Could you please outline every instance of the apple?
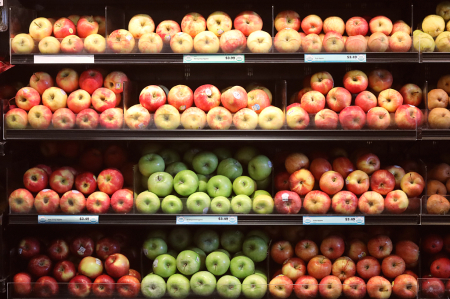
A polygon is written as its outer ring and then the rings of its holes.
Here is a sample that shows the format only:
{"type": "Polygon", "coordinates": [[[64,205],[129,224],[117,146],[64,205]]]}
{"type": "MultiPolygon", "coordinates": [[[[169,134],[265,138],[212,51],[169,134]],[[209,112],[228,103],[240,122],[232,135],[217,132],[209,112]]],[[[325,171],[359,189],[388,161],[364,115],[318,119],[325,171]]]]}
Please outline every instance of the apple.
{"type": "Polygon", "coordinates": [[[365,243],[362,241],[358,239],[353,239],[349,241],[348,250],[348,255],[352,260],[356,262],[360,260],[364,257],[368,255],[368,251],[365,243]]]}
{"type": "Polygon", "coordinates": [[[58,262],[54,265],[53,271],[53,275],[58,282],[69,282],[76,275],[77,271],[76,267],[75,266],[71,261],[66,260],[62,260],[58,262]]]}
{"type": "Polygon", "coordinates": [[[32,53],[35,47],[35,44],[32,36],[28,34],[24,34],[22,33],[17,35],[12,39],[11,44],[11,48],[14,53],[23,54],[27,54],[32,53]]]}
{"type": "Polygon", "coordinates": [[[194,99],[194,95],[192,91],[188,86],[184,85],[177,85],[172,88],[171,88],[167,97],[167,99],[168,103],[176,108],[181,112],[182,112],[191,107],[193,104],[194,99]]]}
{"type": "Polygon", "coordinates": [[[78,297],[85,297],[89,295],[92,287],[91,282],[91,280],[87,277],[83,275],[78,275],[73,278],[70,281],[68,285],[68,290],[71,295],[78,297]]]}
{"type": "Polygon", "coordinates": [[[320,178],[319,183],[320,189],[329,195],[333,195],[343,189],[344,183],[343,177],[337,172],[333,171],[325,171],[320,178]]]}
{"type": "Polygon", "coordinates": [[[422,281],[421,290],[422,288],[421,296],[424,296],[428,298],[439,298],[443,296],[445,291],[445,287],[443,282],[440,279],[436,278],[427,278],[422,281]]]}
{"type": "Polygon", "coordinates": [[[64,90],[66,93],[70,93],[74,91],[78,88],[78,83],[79,79],[78,74],[75,70],[69,68],[65,68],[61,70],[57,74],[56,78],[56,82],[57,86],[64,90]]]}
{"type": "Polygon", "coordinates": [[[392,288],[391,283],[385,278],[380,276],[376,276],[369,279],[366,285],[367,289],[367,294],[372,298],[379,298],[383,299],[390,298],[392,290],[392,288]]]}
{"type": "MultiPolygon", "coordinates": [[[[231,30],[223,33],[220,38],[220,49],[225,53],[241,53],[246,49],[247,45],[247,41],[246,37],[242,31],[238,30],[231,30]]],[[[213,34],[210,38],[213,40],[218,38],[214,35],[213,34]]]]}
{"type": "Polygon", "coordinates": [[[331,200],[327,194],[321,191],[312,191],[307,193],[305,198],[303,202],[304,209],[310,214],[326,214],[328,211],[331,205],[331,200]]]}
{"type": "Polygon", "coordinates": [[[346,31],[349,37],[350,36],[355,36],[360,35],[364,36],[368,33],[369,25],[365,19],[361,17],[353,17],[349,19],[348,19],[346,23],[346,31]]]}
{"type": "Polygon", "coordinates": [[[232,29],[232,21],[228,14],[224,12],[220,11],[216,11],[209,15],[207,19],[206,23],[208,30],[209,31],[213,32],[216,36],[220,37],[223,33],[232,29]]]}
{"type": "Polygon", "coordinates": [[[326,257],[330,259],[334,260],[340,257],[344,252],[345,248],[344,241],[341,237],[333,235],[332,235],[322,240],[322,242],[320,246],[320,252],[326,257]]]}
{"type": "Polygon", "coordinates": [[[372,191],[368,191],[364,193],[363,193],[359,199],[358,203],[358,207],[361,212],[365,214],[380,214],[383,212],[384,208],[384,201],[383,197],[379,193],[372,191]]]}
{"type": "Polygon", "coordinates": [[[275,37],[273,43],[275,48],[278,52],[285,53],[293,53],[298,51],[301,47],[302,43],[302,39],[300,35],[295,29],[290,28],[286,28],[279,31],[278,32],[275,37]]]}
{"type": "Polygon", "coordinates": [[[391,34],[393,27],[392,21],[386,17],[384,16],[376,16],[371,19],[369,23],[369,26],[371,33],[379,32],[383,33],[387,36],[391,34]]]}
{"type": "Polygon", "coordinates": [[[381,259],[385,258],[385,257],[389,256],[392,251],[393,247],[391,239],[387,236],[383,235],[379,235],[369,240],[368,244],[367,242],[367,247],[370,255],[376,258],[381,259]]]}
{"type": "Polygon", "coordinates": [[[306,93],[305,93],[301,99],[301,107],[309,113],[314,114],[324,109],[325,105],[325,98],[321,92],[315,91],[311,91],[306,93]]]}
{"type": "Polygon", "coordinates": [[[375,171],[379,170],[380,166],[380,159],[375,154],[371,153],[367,153],[360,156],[357,160],[356,165],[357,169],[361,170],[368,174],[369,175],[373,174],[375,171]]]}
{"type": "Polygon", "coordinates": [[[84,48],[84,44],[83,42],[78,36],[74,35],[69,35],[64,38],[61,42],[61,44],[60,48],[62,52],[67,53],[80,53],[82,52],[84,48]]]}
{"type": "Polygon", "coordinates": [[[392,290],[394,294],[395,295],[402,298],[414,298],[417,296],[418,290],[418,282],[416,278],[410,275],[406,274],[402,274],[395,278],[394,282],[393,280],[393,285],[392,290]]]}
{"type": "Polygon", "coordinates": [[[347,90],[354,94],[360,93],[361,92],[367,89],[368,85],[368,79],[366,75],[366,74],[361,71],[357,70],[353,70],[346,73],[343,80],[344,86],[347,90]]]}
{"type": "Polygon", "coordinates": [[[363,257],[357,262],[356,269],[359,276],[364,279],[367,280],[380,274],[381,270],[381,266],[377,259],[371,256],[365,256],[367,257],[363,257]]]}
{"type": "Polygon", "coordinates": [[[162,51],[163,45],[163,41],[159,35],[155,33],[144,33],[140,38],[138,44],[138,48],[141,53],[159,53],[162,51]]]}
{"type": "MultiPolygon", "coordinates": [[[[28,237],[21,240],[20,241],[18,245],[18,249],[17,252],[20,257],[25,259],[29,259],[36,256],[40,253],[40,244],[39,240],[33,237],[28,237]]],[[[24,190],[26,189],[21,189],[24,190]]]]}
{"type": "Polygon", "coordinates": [[[159,24],[156,29],[156,32],[161,38],[165,44],[169,44],[171,39],[173,36],[181,31],[180,27],[178,23],[172,20],[165,20],[160,23],[159,24]]]}
{"type": "Polygon", "coordinates": [[[30,274],[38,278],[49,274],[51,270],[52,266],[52,262],[48,256],[44,255],[37,255],[30,259],[28,263],[27,269],[30,274]]]}
{"type": "Polygon", "coordinates": [[[389,38],[384,33],[380,32],[374,32],[369,38],[367,42],[368,49],[372,52],[385,52],[389,50],[389,38]]]}
{"type": "Polygon", "coordinates": [[[213,33],[209,31],[204,31],[199,33],[195,36],[195,37],[193,42],[194,48],[197,53],[216,53],[219,51],[220,47],[220,42],[218,37],[213,33]]]}
{"type": "Polygon", "coordinates": [[[104,53],[106,49],[106,41],[104,37],[98,34],[92,34],[85,38],[84,43],[84,49],[89,53],[104,53]]]}
{"type": "Polygon", "coordinates": [[[342,291],[344,295],[346,298],[357,299],[361,299],[365,297],[366,295],[366,285],[363,279],[355,276],[353,277],[348,278],[342,282],[342,291]]]}
{"type": "Polygon", "coordinates": [[[323,109],[318,112],[315,116],[314,122],[317,129],[336,129],[338,124],[339,119],[337,114],[333,111],[329,109],[323,109]]]}
{"type": "Polygon", "coordinates": [[[215,107],[210,110],[209,111],[206,117],[208,125],[210,129],[217,130],[225,130],[229,129],[232,123],[232,116],[230,112],[225,108],[221,107],[215,107]]]}
{"type": "Polygon", "coordinates": [[[180,32],[174,35],[173,35],[170,42],[170,46],[173,52],[176,53],[190,53],[194,47],[194,43],[192,38],[189,34],[182,32],[180,32]]]}
{"type": "Polygon", "coordinates": [[[131,53],[133,50],[135,46],[135,40],[132,34],[128,31],[124,29],[119,29],[110,33],[110,35],[108,36],[106,41],[109,49],[110,49],[115,53],[131,53]]]}
{"type": "Polygon", "coordinates": [[[27,190],[25,189],[17,189],[11,193],[8,200],[10,207],[11,212],[16,213],[29,213],[33,207],[34,199],[33,195],[27,190]]]}
{"type": "Polygon", "coordinates": [[[38,279],[33,285],[33,293],[38,297],[44,298],[45,297],[53,297],[57,295],[59,291],[59,287],[58,284],[55,279],[49,276],[43,276],[38,279]]]}
{"type": "Polygon", "coordinates": [[[96,297],[111,297],[114,291],[115,287],[115,283],[113,279],[109,276],[105,274],[102,274],[95,279],[92,285],[92,291],[96,297]]]}
{"type": "Polygon", "coordinates": [[[341,174],[342,177],[346,177],[352,172],[356,169],[355,168],[353,164],[348,158],[344,157],[339,157],[333,160],[332,169],[337,172],[341,174]]]}
{"type": "Polygon", "coordinates": [[[332,31],[331,31],[327,33],[326,34],[323,39],[323,48],[324,48],[326,52],[341,52],[343,51],[345,47],[345,43],[343,38],[342,35],[336,32],[332,31]]]}
{"type": "Polygon", "coordinates": [[[387,278],[393,279],[402,274],[405,270],[405,261],[400,257],[396,255],[392,255],[385,257],[382,262],[381,268],[384,276],[387,278]]]}
{"type": "Polygon", "coordinates": [[[69,35],[75,35],[76,33],[76,27],[74,23],[69,19],[64,17],[59,19],[54,23],[53,28],[53,33],[56,38],[64,38],[69,35]]]}
{"type": "Polygon", "coordinates": [[[196,106],[206,112],[207,112],[213,108],[219,106],[221,101],[221,94],[219,90],[215,86],[208,84],[199,87],[195,90],[194,95],[194,101],[196,106]]]}
{"type": "Polygon", "coordinates": [[[330,260],[326,257],[322,255],[318,255],[314,257],[308,262],[307,267],[308,274],[316,279],[322,279],[327,276],[331,274],[332,266],[332,264],[330,260]]]}
{"type": "Polygon", "coordinates": [[[372,191],[374,191],[382,195],[386,195],[390,192],[394,190],[395,184],[395,178],[389,171],[385,170],[376,170],[372,175],[370,179],[370,184],[372,191]]]}
{"type": "Polygon", "coordinates": [[[444,197],[436,194],[429,197],[426,204],[427,213],[432,214],[447,214],[450,209],[450,204],[448,200],[444,197]]]}
{"type": "Polygon", "coordinates": [[[237,16],[234,20],[234,27],[238,30],[242,32],[245,36],[249,36],[251,33],[262,29],[263,25],[263,22],[261,18],[256,12],[252,11],[244,11],[237,15],[237,16]]]}
{"type": "Polygon", "coordinates": [[[299,298],[313,298],[317,297],[319,286],[319,284],[315,278],[311,276],[307,275],[304,275],[295,281],[294,288],[294,292],[298,299],[299,298]]]}
{"type": "Polygon", "coordinates": [[[166,95],[162,88],[156,85],[152,85],[145,87],[141,92],[139,97],[139,101],[142,106],[151,112],[155,111],[166,103],[166,95]]]}
{"type": "Polygon", "coordinates": [[[76,33],[77,33],[80,38],[85,38],[92,34],[97,34],[99,26],[97,22],[94,20],[93,16],[82,16],[78,21],[76,25],[77,27],[76,33]]]}
{"type": "Polygon", "coordinates": [[[449,278],[450,276],[450,259],[446,258],[447,257],[443,257],[437,259],[433,261],[430,267],[430,271],[433,276],[433,277],[442,278],[449,278]]]}
{"type": "Polygon", "coordinates": [[[366,115],[362,109],[358,106],[348,106],[341,111],[339,115],[339,121],[341,124],[344,130],[358,130],[362,129],[366,122],[366,115]]]}
{"type": "Polygon", "coordinates": [[[421,195],[425,185],[423,178],[421,175],[415,172],[408,172],[402,179],[400,185],[401,189],[409,196],[407,197],[416,197],[420,195],[421,195]]]}
{"type": "Polygon", "coordinates": [[[339,191],[339,192],[335,194],[331,200],[331,206],[334,212],[338,214],[354,214],[358,205],[358,199],[354,193],[347,191],[339,191]]]}
{"type": "Polygon", "coordinates": [[[360,35],[356,35],[354,36],[349,36],[345,41],[345,48],[347,52],[357,52],[355,53],[362,52],[366,52],[367,50],[368,41],[364,36],[360,35]]]}
{"type": "Polygon", "coordinates": [[[251,53],[269,53],[272,47],[272,38],[270,34],[264,31],[260,30],[259,31],[255,31],[250,34],[247,39],[247,46],[251,53]]]}
{"type": "Polygon", "coordinates": [[[78,266],[78,273],[79,273],[88,277],[89,278],[94,279],[103,273],[103,264],[101,260],[97,258],[95,258],[91,256],[85,256],[80,262],[78,266]]]}
{"type": "Polygon", "coordinates": [[[50,21],[46,18],[41,17],[35,19],[30,23],[29,30],[30,36],[34,39],[39,41],[46,37],[51,36],[51,35],[53,31],[53,26],[50,21]]]}
{"type": "MultiPolygon", "coordinates": [[[[234,113],[247,106],[252,107],[253,110],[258,110],[249,105],[256,104],[252,102],[260,102],[256,100],[249,102],[247,93],[244,88],[238,86],[234,86],[221,94],[221,102],[223,106],[231,112],[234,113]]],[[[260,109],[263,109],[268,106],[267,102],[264,102],[264,106],[261,101],[260,109]]]]}
{"type": "MultiPolygon", "coordinates": [[[[31,88],[32,88],[37,91],[41,96],[46,89],[54,86],[54,82],[52,78],[48,73],[42,72],[35,72],[30,78],[29,84],[31,88]]],[[[25,96],[26,93],[22,95],[25,97],[25,96]]],[[[31,91],[33,90],[28,90],[31,91]]]]}
{"type": "Polygon", "coordinates": [[[119,253],[114,253],[116,254],[109,255],[105,261],[104,263],[107,274],[114,278],[118,278],[122,276],[127,275],[129,271],[129,262],[127,258],[123,255],[119,253]]]}
{"type": "Polygon", "coordinates": [[[26,111],[29,111],[31,108],[40,104],[41,97],[38,91],[33,88],[29,87],[24,87],[19,90],[16,94],[15,98],[15,102],[17,107],[26,111]]]}
{"type": "Polygon", "coordinates": [[[319,36],[317,34],[311,33],[312,34],[308,34],[305,38],[301,38],[301,47],[305,53],[317,53],[321,52],[323,43],[319,36]]]}
{"type": "Polygon", "coordinates": [[[128,213],[132,211],[134,203],[133,194],[133,192],[127,189],[121,189],[114,192],[114,193],[111,197],[111,206],[115,213],[128,213]]]}
{"type": "MultiPolygon", "coordinates": [[[[412,43],[412,39],[410,35],[409,34],[402,31],[398,31],[400,32],[394,32],[389,39],[389,47],[392,52],[408,52],[411,48],[412,43]]],[[[439,45],[438,40],[437,39],[437,45],[439,45]]]]}
{"type": "Polygon", "coordinates": [[[319,34],[322,30],[323,24],[322,20],[319,16],[315,15],[308,15],[303,19],[301,23],[301,27],[303,31],[306,35],[313,34],[319,34]]]}
{"type": "Polygon", "coordinates": [[[300,21],[300,17],[298,13],[294,11],[290,10],[284,10],[286,11],[279,12],[276,16],[274,22],[275,28],[278,32],[283,30],[287,28],[297,31],[300,29],[301,22],[300,21]]]}
{"type": "Polygon", "coordinates": [[[342,292],[342,286],[341,282],[338,277],[331,275],[325,277],[320,281],[319,288],[320,297],[325,298],[335,299],[340,297],[342,292]]]}
{"type": "Polygon", "coordinates": [[[391,34],[392,34],[396,32],[400,31],[404,32],[408,34],[411,34],[411,27],[403,21],[401,20],[397,20],[399,21],[394,22],[393,27],[391,34]]]}
{"type": "Polygon", "coordinates": [[[79,128],[84,129],[93,129],[97,128],[99,122],[99,118],[98,114],[95,110],[91,109],[85,109],[81,111],[80,112],[76,118],[76,124],[79,128]]]}
{"type": "Polygon", "coordinates": [[[106,194],[111,195],[116,191],[122,188],[123,184],[123,177],[121,173],[117,170],[115,169],[104,169],[98,176],[98,177],[97,181],[99,190],[106,193],[106,194]]]}
{"type": "Polygon", "coordinates": [[[117,291],[121,297],[128,297],[130,298],[137,297],[140,291],[141,285],[139,279],[131,275],[126,275],[121,277],[120,277],[117,282],[117,291]]]}
{"type": "Polygon", "coordinates": [[[97,70],[93,69],[90,69],[85,71],[80,75],[79,80],[79,84],[80,88],[86,91],[90,94],[93,94],[95,91],[103,86],[103,77],[101,73],[97,70]]]}
{"type": "Polygon", "coordinates": [[[277,263],[279,264],[283,264],[286,260],[292,257],[293,257],[294,251],[294,250],[291,244],[287,241],[278,241],[271,246],[270,255],[273,260],[277,263]]]}
{"type": "Polygon", "coordinates": [[[440,89],[434,89],[428,92],[428,109],[431,110],[435,108],[446,108],[448,105],[448,95],[444,90],[440,89]]]}
{"type": "Polygon", "coordinates": [[[387,89],[391,88],[393,80],[392,74],[387,70],[383,69],[375,69],[369,73],[369,87],[375,91],[376,92],[380,92],[387,89]]]}
{"type": "Polygon", "coordinates": [[[153,274],[149,274],[143,278],[141,282],[141,291],[144,296],[150,298],[162,298],[166,291],[166,283],[163,278],[157,275],[153,274]]]}
{"type": "Polygon", "coordinates": [[[325,34],[329,33],[330,32],[334,32],[340,34],[341,36],[344,34],[345,30],[345,24],[343,20],[339,17],[335,16],[333,16],[325,19],[323,23],[323,30],[325,34]]]}
{"type": "Polygon", "coordinates": [[[197,34],[206,30],[206,21],[204,17],[200,14],[199,13],[191,12],[184,16],[181,23],[181,30],[185,33],[189,34],[193,39],[197,34]]]}
{"type": "Polygon", "coordinates": [[[58,194],[52,190],[47,189],[40,191],[36,196],[36,197],[34,201],[34,205],[37,212],[37,213],[42,214],[53,214],[57,213],[59,209],[60,199],[58,194]]]}
{"type": "Polygon", "coordinates": [[[143,35],[150,33],[153,33],[155,29],[155,25],[153,20],[149,15],[145,14],[137,14],[131,18],[128,24],[128,31],[132,34],[135,39],[139,39],[143,37],[143,35]]]}

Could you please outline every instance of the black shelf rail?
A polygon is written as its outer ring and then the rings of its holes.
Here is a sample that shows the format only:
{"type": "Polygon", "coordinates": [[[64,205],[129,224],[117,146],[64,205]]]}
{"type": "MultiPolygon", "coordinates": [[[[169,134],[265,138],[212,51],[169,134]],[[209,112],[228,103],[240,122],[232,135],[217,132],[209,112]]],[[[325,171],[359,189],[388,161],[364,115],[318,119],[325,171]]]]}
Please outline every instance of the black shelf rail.
{"type": "Polygon", "coordinates": [[[450,225],[450,216],[448,215],[436,215],[422,214],[421,217],[421,224],[424,225],[450,225]]]}
{"type": "Polygon", "coordinates": [[[427,52],[425,53],[421,53],[420,56],[420,62],[425,63],[448,63],[450,60],[450,53],[442,52],[427,52]]]}
{"type": "Polygon", "coordinates": [[[450,130],[439,130],[427,129],[423,129],[422,132],[422,139],[425,140],[432,140],[436,141],[441,140],[450,140],[450,130]]]}

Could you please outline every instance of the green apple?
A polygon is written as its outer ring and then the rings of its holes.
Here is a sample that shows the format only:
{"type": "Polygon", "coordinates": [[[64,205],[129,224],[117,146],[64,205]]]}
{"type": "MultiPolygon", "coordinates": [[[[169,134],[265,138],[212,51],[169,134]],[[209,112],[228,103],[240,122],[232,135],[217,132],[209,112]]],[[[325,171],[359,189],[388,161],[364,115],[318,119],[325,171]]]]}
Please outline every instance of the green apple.
{"type": "Polygon", "coordinates": [[[189,196],[186,202],[186,205],[190,213],[195,214],[207,214],[210,207],[211,201],[210,197],[206,193],[202,192],[195,192],[189,196]]]}
{"type": "Polygon", "coordinates": [[[152,174],[156,172],[160,172],[164,171],[165,167],[165,165],[164,161],[162,157],[156,154],[147,154],[143,156],[139,160],[138,164],[139,170],[142,175],[146,177],[148,177],[152,174]]]}
{"type": "Polygon", "coordinates": [[[248,214],[251,212],[252,206],[252,201],[249,196],[243,195],[238,195],[234,197],[233,197],[231,201],[231,208],[234,213],[239,214],[248,214]]]}
{"type": "Polygon", "coordinates": [[[227,250],[223,249],[218,249],[213,252],[219,252],[223,253],[227,255],[229,259],[231,259],[231,255],[230,254],[227,250]]]}
{"type": "Polygon", "coordinates": [[[235,159],[231,158],[227,158],[227,159],[221,161],[218,166],[217,170],[217,174],[219,175],[223,175],[227,177],[232,181],[233,181],[238,177],[242,175],[243,171],[242,165],[235,159]]]}
{"type": "Polygon", "coordinates": [[[203,228],[204,229],[197,230],[194,236],[194,241],[195,245],[206,253],[209,253],[218,249],[219,247],[219,236],[217,232],[215,230],[203,228]]]}
{"type": "Polygon", "coordinates": [[[268,192],[264,190],[257,190],[252,194],[251,198],[253,199],[259,195],[266,195],[270,196],[272,195],[268,192]]]}
{"type": "Polygon", "coordinates": [[[213,274],[210,273],[206,271],[201,271],[196,273],[191,277],[190,282],[190,287],[194,294],[202,296],[208,296],[213,294],[216,288],[216,279],[213,274]]]}
{"type": "Polygon", "coordinates": [[[256,188],[255,184],[252,178],[251,178],[247,176],[241,176],[237,178],[236,178],[233,183],[233,190],[235,194],[239,195],[243,194],[249,196],[253,194],[256,188]]]}
{"type": "Polygon", "coordinates": [[[209,177],[201,174],[197,174],[198,180],[199,180],[199,184],[197,190],[197,192],[207,192],[207,182],[208,184],[209,177]]]}
{"type": "Polygon", "coordinates": [[[146,257],[152,260],[153,260],[160,255],[167,253],[167,245],[165,241],[163,239],[159,238],[149,238],[144,242],[143,247],[143,252],[146,257]]]}
{"type": "Polygon", "coordinates": [[[183,158],[183,162],[187,164],[188,166],[192,166],[192,162],[195,155],[202,151],[198,148],[190,148],[189,150],[184,153],[183,158]]]}
{"type": "Polygon", "coordinates": [[[141,291],[142,293],[145,297],[155,299],[160,298],[164,296],[166,291],[166,284],[163,278],[155,274],[149,274],[143,278],[141,282],[141,291]]]}
{"type": "Polygon", "coordinates": [[[220,241],[221,246],[228,251],[232,253],[239,252],[242,248],[242,247],[244,240],[244,235],[241,230],[235,229],[227,229],[221,234],[220,241]]]}
{"type": "Polygon", "coordinates": [[[155,194],[151,192],[147,191],[144,191],[139,194],[136,198],[135,204],[136,208],[139,213],[149,214],[153,214],[157,212],[159,210],[160,206],[160,201],[159,197],[155,194]]]}
{"type": "Polygon", "coordinates": [[[181,200],[176,196],[172,195],[168,195],[162,200],[161,205],[162,212],[166,214],[178,214],[182,213],[183,209],[183,205],[181,200]]]}
{"type": "Polygon", "coordinates": [[[197,174],[190,170],[182,170],[175,176],[174,181],[174,188],[177,193],[182,196],[188,196],[194,193],[198,189],[199,181],[197,175],[197,174]]]}
{"type": "Polygon", "coordinates": [[[168,242],[167,231],[163,229],[153,229],[148,233],[147,233],[146,237],[147,239],[152,238],[159,238],[163,240],[167,243],[168,242]]]}
{"type": "Polygon", "coordinates": [[[196,172],[200,174],[207,175],[213,173],[216,169],[218,165],[218,160],[217,156],[213,153],[208,151],[202,151],[204,152],[197,153],[194,157],[192,163],[193,168],[196,172]]]}
{"type": "Polygon", "coordinates": [[[209,254],[206,259],[206,267],[208,271],[217,276],[220,276],[224,274],[228,271],[230,264],[230,260],[228,256],[224,253],[215,251],[209,254]]]}
{"type": "Polygon", "coordinates": [[[200,269],[200,259],[199,255],[195,252],[191,250],[186,250],[179,253],[176,259],[176,265],[179,272],[185,275],[191,275],[199,271],[200,269]]]}
{"type": "Polygon", "coordinates": [[[146,191],[148,188],[148,182],[149,176],[145,176],[141,175],[140,178],[141,187],[145,189],[146,191]]]}
{"type": "Polygon", "coordinates": [[[176,273],[177,268],[176,265],[176,258],[168,254],[162,254],[157,257],[153,262],[153,272],[158,275],[164,278],[167,278],[176,273]]]}
{"type": "Polygon", "coordinates": [[[165,171],[174,177],[181,171],[185,170],[189,169],[188,168],[185,163],[181,162],[174,162],[166,167],[165,171]]]}
{"type": "Polygon", "coordinates": [[[151,143],[145,144],[141,149],[141,155],[153,154],[157,154],[162,148],[162,144],[153,142],[151,143]]]}
{"type": "Polygon", "coordinates": [[[217,214],[228,214],[230,210],[231,206],[230,201],[229,199],[223,196],[217,196],[219,197],[215,197],[211,202],[211,209],[212,213],[217,214]]]}
{"type": "Polygon", "coordinates": [[[255,272],[255,274],[260,276],[264,278],[267,284],[267,273],[264,268],[260,267],[256,267],[255,272]]]}
{"type": "MultiPolygon", "coordinates": [[[[273,165],[272,164],[272,163],[268,157],[263,155],[259,155],[250,160],[248,164],[248,172],[251,178],[252,178],[257,181],[260,181],[266,178],[271,175],[273,165]]],[[[260,189],[265,189],[263,188],[259,188],[259,186],[257,187],[260,189]]]]}
{"type": "Polygon", "coordinates": [[[261,230],[255,229],[257,230],[253,230],[249,231],[246,235],[246,239],[247,238],[254,236],[257,236],[263,239],[266,243],[267,244],[269,244],[270,240],[270,236],[269,238],[268,234],[261,230]]]}
{"type": "Polygon", "coordinates": [[[240,279],[243,279],[250,275],[254,273],[255,269],[255,266],[253,261],[249,258],[245,256],[239,256],[233,258],[230,263],[230,270],[232,275],[240,279]]]}
{"type": "Polygon", "coordinates": [[[245,146],[241,148],[235,153],[234,158],[239,161],[242,165],[248,165],[249,161],[258,155],[260,153],[259,152],[256,148],[249,146],[245,146]]]}
{"type": "Polygon", "coordinates": [[[237,278],[230,275],[225,275],[218,280],[216,289],[220,297],[223,298],[235,299],[239,297],[241,293],[241,282],[237,278]]]}
{"type": "Polygon", "coordinates": [[[185,250],[191,243],[192,239],[191,231],[189,228],[185,227],[174,227],[170,232],[168,236],[168,242],[170,246],[179,251],[185,250]]]}
{"type": "Polygon", "coordinates": [[[181,274],[174,274],[168,278],[167,283],[167,292],[171,298],[177,299],[181,299],[185,298],[189,295],[190,291],[190,284],[189,279],[184,276],[181,274]]]}
{"type": "Polygon", "coordinates": [[[255,180],[255,184],[257,189],[266,189],[266,190],[270,187],[271,183],[271,179],[272,179],[270,175],[268,177],[262,180],[255,180]]]}
{"type": "Polygon", "coordinates": [[[226,160],[224,159],[230,158],[232,157],[232,153],[230,149],[229,148],[221,147],[219,148],[215,148],[213,151],[214,154],[218,157],[219,161],[226,160]]]}
{"type": "Polygon", "coordinates": [[[259,195],[253,200],[253,204],[252,208],[255,213],[260,214],[269,214],[273,213],[274,205],[274,201],[272,197],[267,195],[259,195]]]}
{"type": "Polygon", "coordinates": [[[209,195],[210,196],[214,198],[215,197],[220,196],[229,197],[231,196],[232,188],[232,184],[230,180],[226,176],[220,175],[216,175],[209,180],[207,186],[207,191],[209,195]]]}
{"type": "Polygon", "coordinates": [[[188,247],[187,250],[191,250],[195,252],[199,255],[200,259],[200,270],[202,270],[206,269],[205,260],[206,262],[206,253],[202,250],[200,248],[191,246],[192,247],[188,247]]]}
{"type": "Polygon", "coordinates": [[[158,153],[163,159],[165,163],[165,165],[169,165],[175,162],[177,162],[181,161],[181,158],[179,154],[176,150],[170,148],[167,148],[163,149],[158,153]]]}
{"type": "Polygon", "coordinates": [[[155,193],[157,196],[162,197],[166,196],[172,193],[173,189],[173,178],[170,174],[163,172],[157,172],[152,174],[149,178],[148,183],[148,190],[151,192],[155,193]]]}
{"type": "Polygon", "coordinates": [[[257,274],[253,274],[244,279],[244,280],[242,284],[242,292],[246,298],[253,299],[259,299],[263,298],[266,294],[267,290],[267,280],[265,279],[261,276],[257,274]]]}
{"type": "Polygon", "coordinates": [[[176,259],[178,255],[178,252],[174,251],[176,250],[170,249],[169,249],[167,253],[169,255],[175,258],[176,259]]]}
{"type": "Polygon", "coordinates": [[[242,252],[244,251],[240,251],[236,253],[233,255],[233,259],[235,257],[244,256],[246,255],[242,252]]]}
{"type": "Polygon", "coordinates": [[[255,263],[264,261],[266,259],[268,250],[268,245],[265,241],[265,240],[257,236],[252,236],[250,237],[245,239],[243,245],[242,249],[245,255],[254,261],[255,263]]]}

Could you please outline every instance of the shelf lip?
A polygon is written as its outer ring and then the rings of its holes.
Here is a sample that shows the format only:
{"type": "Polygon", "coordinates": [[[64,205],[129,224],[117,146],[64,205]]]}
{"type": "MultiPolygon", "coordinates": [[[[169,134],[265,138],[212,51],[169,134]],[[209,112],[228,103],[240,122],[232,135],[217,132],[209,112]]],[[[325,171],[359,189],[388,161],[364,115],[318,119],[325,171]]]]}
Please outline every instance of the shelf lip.
{"type": "Polygon", "coordinates": [[[368,140],[372,141],[379,140],[417,140],[417,132],[414,130],[385,130],[381,131],[377,130],[221,130],[130,130],[126,129],[122,130],[83,130],[79,129],[67,130],[17,130],[7,129],[5,135],[5,140],[157,140],[162,141],[185,140],[238,140],[271,141],[318,140],[368,140]]]}
{"type": "Polygon", "coordinates": [[[421,62],[424,63],[448,63],[450,60],[450,53],[446,52],[428,52],[424,53],[421,53],[421,62]]]}
{"type": "Polygon", "coordinates": [[[450,225],[450,216],[448,215],[434,215],[422,214],[421,217],[421,224],[424,225],[450,225]]]}
{"type": "MultiPolygon", "coordinates": [[[[450,140],[450,130],[430,129],[422,129],[422,139],[425,140],[450,140]]],[[[450,60],[450,55],[449,58],[450,60]]]]}

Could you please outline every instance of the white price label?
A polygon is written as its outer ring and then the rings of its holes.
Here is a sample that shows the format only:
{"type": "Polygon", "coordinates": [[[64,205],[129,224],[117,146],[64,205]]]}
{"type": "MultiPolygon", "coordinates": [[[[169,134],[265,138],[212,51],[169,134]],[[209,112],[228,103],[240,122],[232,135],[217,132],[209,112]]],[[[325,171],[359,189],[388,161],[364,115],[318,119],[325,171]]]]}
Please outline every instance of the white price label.
{"type": "Polygon", "coordinates": [[[84,64],[90,64],[94,63],[94,55],[34,55],[34,63],[37,64],[63,64],[72,63],[79,64],[77,63],[84,64]]]}
{"type": "Polygon", "coordinates": [[[304,216],[303,219],[303,225],[365,225],[365,217],[363,216],[358,216],[351,215],[347,216],[304,216]]]}
{"type": "Polygon", "coordinates": [[[217,54],[199,54],[195,55],[183,55],[183,63],[245,63],[245,56],[243,55],[237,55],[217,54]]]}
{"type": "Polygon", "coordinates": [[[344,63],[362,63],[366,62],[366,54],[306,54],[305,53],[304,58],[305,63],[327,63],[331,62],[344,63]]]}
{"type": "Polygon", "coordinates": [[[201,215],[197,216],[191,215],[176,216],[176,224],[179,225],[238,225],[238,216],[233,215],[233,216],[226,215],[220,216],[222,215],[201,215]]]}
{"type": "Polygon", "coordinates": [[[99,224],[99,216],[97,215],[38,215],[38,223],[41,224],[99,224]]]}
{"type": "Polygon", "coordinates": [[[3,0],[0,0],[0,6],[3,6],[3,0]]]}

